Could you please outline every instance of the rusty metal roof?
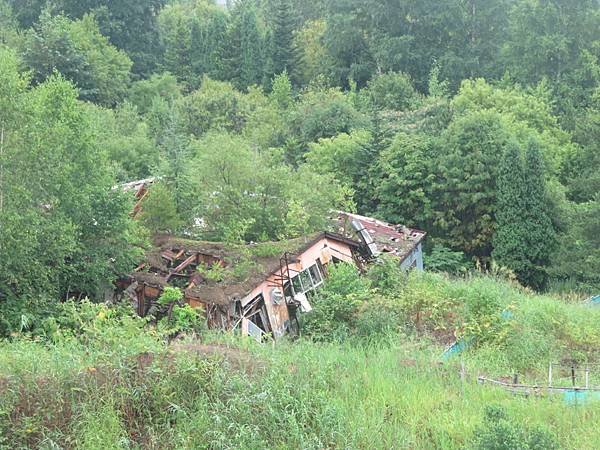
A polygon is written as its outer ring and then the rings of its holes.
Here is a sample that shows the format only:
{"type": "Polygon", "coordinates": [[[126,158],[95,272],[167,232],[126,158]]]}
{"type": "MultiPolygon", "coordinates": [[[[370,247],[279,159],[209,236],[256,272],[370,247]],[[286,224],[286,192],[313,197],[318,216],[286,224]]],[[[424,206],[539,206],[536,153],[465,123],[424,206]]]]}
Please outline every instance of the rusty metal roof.
{"type": "Polygon", "coordinates": [[[355,230],[352,226],[352,221],[358,222],[369,234],[377,246],[378,251],[396,256],[403,259],[411,253],[425,237],[426,233],[423,231],[406,227],[407,226],[390,224],[377,219],[346,212],[339,211],[335,219],[335,231],[351,239],[355,240],[359,239],[355,230]]]}

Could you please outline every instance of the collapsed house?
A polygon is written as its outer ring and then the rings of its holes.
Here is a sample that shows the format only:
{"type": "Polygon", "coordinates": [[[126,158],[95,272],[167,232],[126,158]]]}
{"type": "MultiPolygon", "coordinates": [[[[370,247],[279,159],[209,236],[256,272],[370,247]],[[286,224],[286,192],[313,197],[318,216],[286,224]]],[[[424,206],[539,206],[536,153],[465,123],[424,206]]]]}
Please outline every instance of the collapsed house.
{"type": "Polygon", "coordinates": [[[149,194],[150,187],[157,181],[157,177],[151,177],[145,179],[133,181],[128,183],[123,184],[113,187],[114,190],[119,189],[125,192],[132,192],[134,196],[135,201],[134,206],[130,215],[134,218],[138,217],[141,211],[141,207],[143,202],[149,194]]]}
{"type": "Polygon", "coordinates": [[[326,279],[329,265],[341,262],[353,263],[361,270],[379,255],[384,253],[397,257],[401,267],[423,269],[422,242],[425,236],[424,232],[341,211],[334,219],[331,230],[281,242],[235,245],[182,239],[171,236],[160,236],[155,239],[154,248],[147,256],[145,261],[119,284],[124,294],[133,300],[138,313],[142,316],[152,313],[165,286],[175,286],[181,289],[188,305],[204,309],[209,327],[229,330],[240,329],[242,334],[252,336],[260,341],[266,336],[277,339],[287,334],[297,334],[299,330],[298,313],[311,311],[310,299],[314,292],[326,279]]]}

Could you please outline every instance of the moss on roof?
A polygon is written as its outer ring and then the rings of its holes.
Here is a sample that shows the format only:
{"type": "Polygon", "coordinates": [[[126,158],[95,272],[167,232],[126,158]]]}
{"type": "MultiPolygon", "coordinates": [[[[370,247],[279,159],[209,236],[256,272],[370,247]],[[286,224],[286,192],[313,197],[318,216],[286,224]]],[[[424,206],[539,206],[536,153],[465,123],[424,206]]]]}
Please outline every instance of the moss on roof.
{"type": "MultiPolygon", "coordinates": [[[[231,244],[216,242],[193,240],[171,236],[163,235],[155,237],[153,248],[147,253],[146,260],[153,269],[167,274],[169,270],[163,260],[161,253],[167,251],[183,251],[187,253],[198,253],[211,256],[225,263],[222,280],[207,280],[203,283],[185,291],[189,295],[209,303],[225,304],[245,296],[274,272],[279,271],[281,258],[286,252],[292,255],[300,253],[325,234],[323,233],[314,233],[309,235],[284,241],[244,244],[231,244]]],[[[133,275],[134,279],[159,287],[165,286],[164,276],[145,272],[138,272],[133,275]]],[[[207,271],[212,270],[206,266],[207,271]]]]}

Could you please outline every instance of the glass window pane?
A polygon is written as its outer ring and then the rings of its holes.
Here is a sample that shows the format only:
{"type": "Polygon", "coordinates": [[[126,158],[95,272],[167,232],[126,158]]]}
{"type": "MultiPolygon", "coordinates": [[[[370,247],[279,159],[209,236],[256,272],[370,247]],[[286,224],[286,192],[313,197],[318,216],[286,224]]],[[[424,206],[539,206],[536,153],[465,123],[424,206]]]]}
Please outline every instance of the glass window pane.
{"type": "Polygon", "coordinates": [[[320,285],[323,280],[321,274],[317,266],[318,265],[313,265],[308,269],[312,278],[314,286],[320,285]]]}
{"type": "Polygon", "coordinates": [[[312,289],[313,285],[311,278],[308,272],[308,270],[305,270],[300,273],[300,279],[305,292],[311,289],[312,289]]]}

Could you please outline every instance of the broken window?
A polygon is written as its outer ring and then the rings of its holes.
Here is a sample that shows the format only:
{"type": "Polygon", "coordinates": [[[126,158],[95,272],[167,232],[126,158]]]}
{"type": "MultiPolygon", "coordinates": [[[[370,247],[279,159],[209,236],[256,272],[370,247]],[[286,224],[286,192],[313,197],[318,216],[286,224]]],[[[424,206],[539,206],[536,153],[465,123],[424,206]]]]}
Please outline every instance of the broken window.
{"type": "Polygon", "coordinates": [[[313,290],[317,287],[323,283],[323,276],[322,272],[317,264],[315,264],[304,270],[294,277],[292,279],[292,285],[294,293],[297,294],[305,293],[313,290]]]}

